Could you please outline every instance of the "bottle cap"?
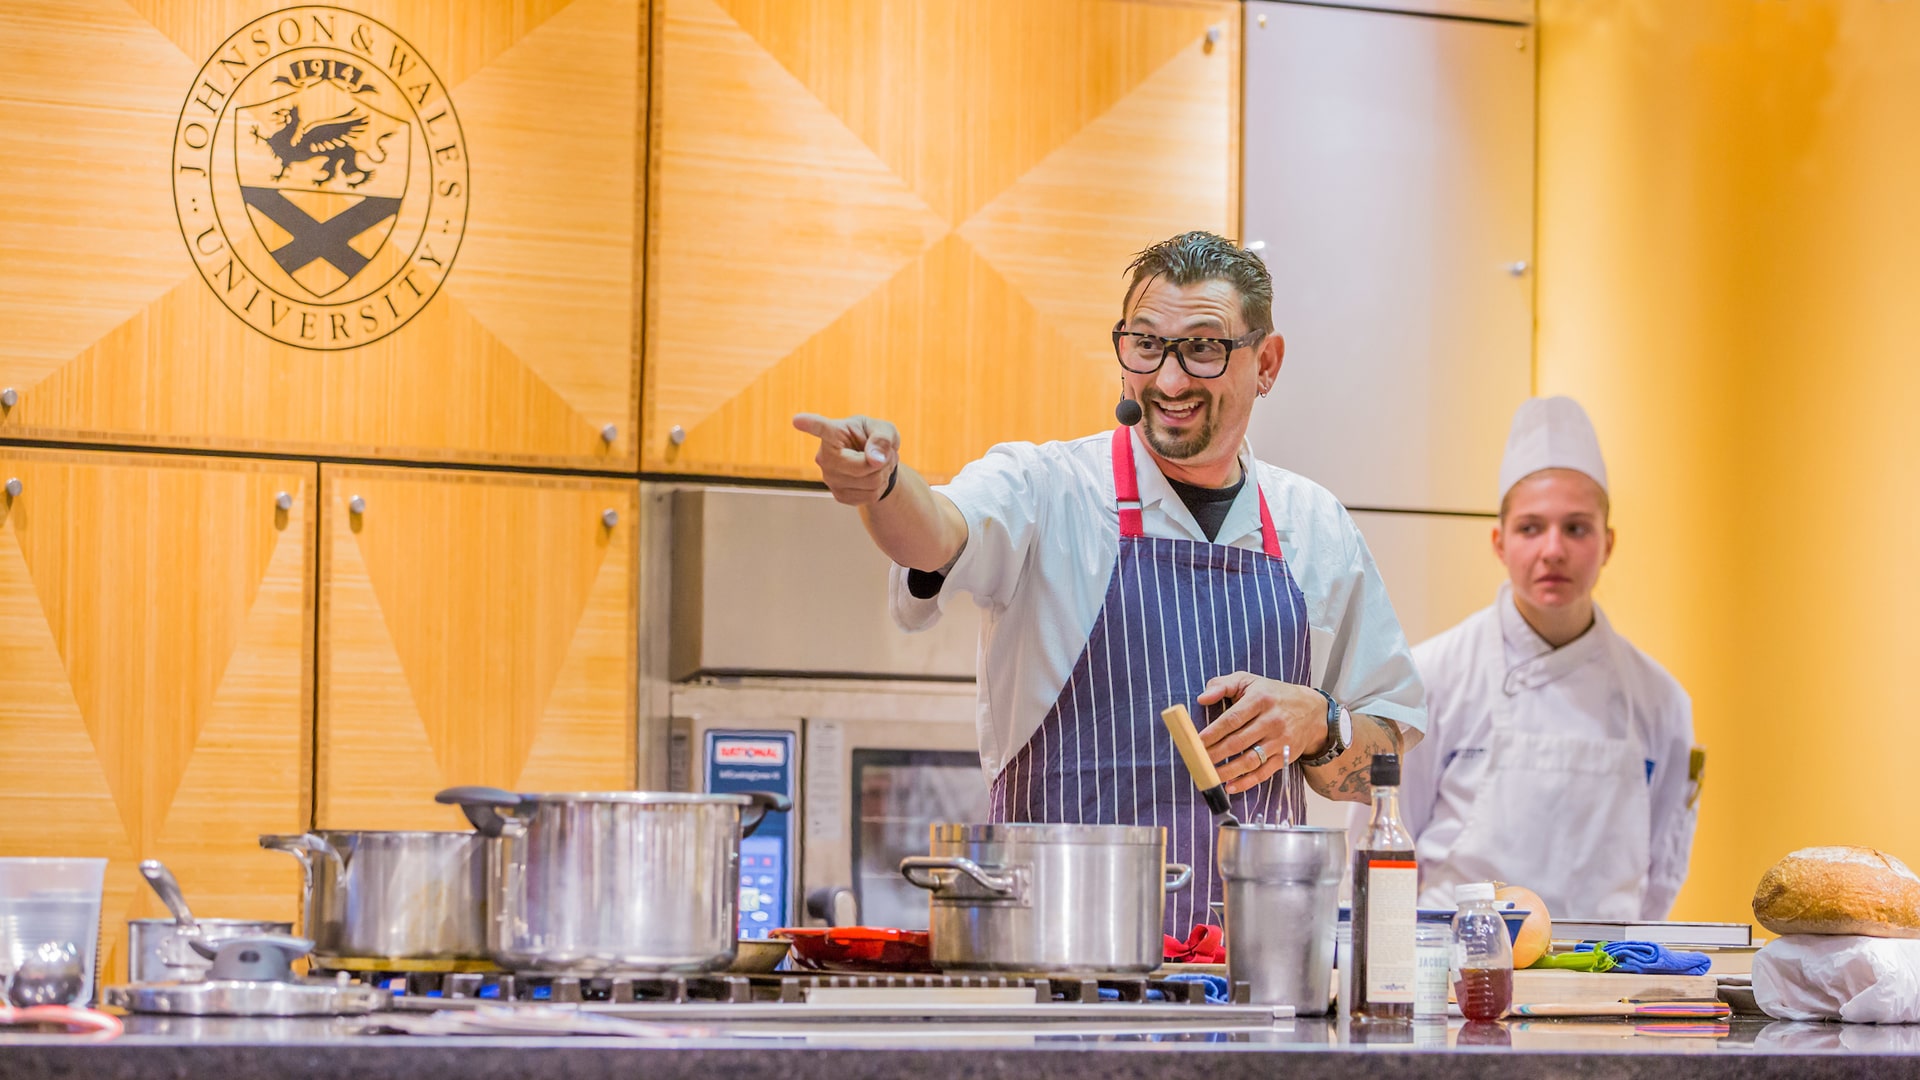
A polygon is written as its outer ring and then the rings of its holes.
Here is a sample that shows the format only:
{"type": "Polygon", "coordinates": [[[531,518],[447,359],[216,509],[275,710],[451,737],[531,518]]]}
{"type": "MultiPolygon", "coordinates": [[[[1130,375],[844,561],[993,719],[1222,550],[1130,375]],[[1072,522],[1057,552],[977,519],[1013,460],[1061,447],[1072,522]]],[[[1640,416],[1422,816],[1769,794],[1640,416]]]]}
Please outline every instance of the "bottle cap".
{"type": "Polygon", "coordinates": [[[1375,787],[1397,787],[1401,780],[1401,770],[1398,755],[1390,753],[1375,754],[1371,760],[1370,773],[1370,784],[1375,787]]]}
{"type": "Polygon", "coordinates": [[[1457,905],[1462,905],[1475,901],[1491,901],[1495,899],[1496,891],[1492,883],[1487,882],[1465,883],[1454,888],[1454,898],[1457,905]]]}

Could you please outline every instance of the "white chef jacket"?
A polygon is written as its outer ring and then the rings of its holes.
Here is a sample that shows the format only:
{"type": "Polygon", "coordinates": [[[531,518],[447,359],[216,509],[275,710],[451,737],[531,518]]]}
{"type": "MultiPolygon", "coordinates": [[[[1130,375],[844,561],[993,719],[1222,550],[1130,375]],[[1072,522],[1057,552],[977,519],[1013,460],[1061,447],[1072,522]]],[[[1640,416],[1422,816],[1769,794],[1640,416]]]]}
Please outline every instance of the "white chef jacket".
{"type": "MultiPolygon", "coordinates": [[[[1120,546],[1110,431],[1067,442],[999,444],[938,490],[949,497],[967,520],[968,540],[935,599],[919,600],[908,592],[904,568],[894,567],[889,601],[895,622],[908,632],[929,628],[958,593],[970,593],[982,610],[977,718],[982,765],[990,781],[1034,734],[1060,694],[1103,605],[1120,546]]],[[[1420,681],[1381,577],[1355,524],[1330,492],[1298,475],[1258,461],[1243,443],[1240,464],[1265,492],[1284,557],[1307,602],[1313,681],[1350,710],[1399,723],[1412,744],[1427,722],[1420,681]]],[[[1203,541],[1207,538],[1134,431],[1132,435],[1145,535],[1203,541]]],[[[1231,506],[1215,542],[1257,550],[1262,546],[1257,492],[1246,484],[1231,506]]]]}
{"type": "MultiPolygon", "coordinates": [[[[1503,584],[1494,604],[1412,650],[1426,688],[1429,714],[1426,736],[1418,753],[1408,754],[1403,768],[1402,819],[1414,838],[1423,880],[1431,867],[1443,865],[1462,831],[1485,772],[1495,695],[1502,694],[1507,672],[1554,649],[1523,619],[1512,599],[1511,584],[1503,584]],[[1490,650],[1487,621],[1497,619],[1501,646],[1497,656],[1490,650]]],[[[1585,701],[1570,701],[1566,709],[1554,709],[1550,700],[1533,713],[1570,726],[1551,733],[1596,738],[1638,738],[1648,770],[1651,828],[1646,887],[1641,897],[1640,919],[1665,919],[1686,876],[1696,816],[1687,804],[1689,759],[1693,740],[1690,697],[1661,666],[1618,635],[1596,605],[1594,625],[1587,633],[1612,639],[1617,648],[1603,651],[1593,664],[1606,665],[1631,702],[1632,721],[1585,701]]],[[[1530,694],[1593,694],[1598,679],[1565,679],[1529,689],[1530,694]]],[[[1526,885],[1529,852],[1513,851],[1509,882],[1526,885]]],[[[1565,790],[1564,814],[1587,814],[1578,785],[1565,790]]],[[[1452,906],[1451,897],[1422,894],[1423,906],[1452,906]]]]}

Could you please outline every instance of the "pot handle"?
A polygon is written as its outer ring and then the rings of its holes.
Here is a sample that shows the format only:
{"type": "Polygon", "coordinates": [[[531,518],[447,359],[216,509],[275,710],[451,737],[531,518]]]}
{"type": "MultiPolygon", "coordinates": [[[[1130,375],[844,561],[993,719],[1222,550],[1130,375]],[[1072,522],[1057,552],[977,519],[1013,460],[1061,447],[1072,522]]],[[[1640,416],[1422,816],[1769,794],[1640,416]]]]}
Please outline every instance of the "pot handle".
{"type": "Polygon", "coordinates": [[[745,810],[743,818],[741,825],[741,836],[744,838],[752,835],[769,812],[785,812],[791,809],[792,801],[785,795],[773,792],[760,791],[742,792],[751,802],[745,810]]]}
{"type": "Polygon", "coordinates": [[[986,870],[972,860],[961,856],[914,856],[903,859],[899,865],[899,871],[913,886],[931,891],[938,891],[946,886],[932,871],[944,870],[964,874],[990,893],[1003,898],[1015,898],[1017,894],[1017,882],[1014,874],[997,874],[986,870]]]}
{"type": "Polygon", "coordinates": [[[1164,888],[1167,893],[1177,892],[1186,888],[1191,884],[1193,876],[1193,868],[1188,864],[1169,863],[1164,866],[1165,878],[1164,888]]]}
{"type": "Polygon", "coordinates": [[[303,890],[309,914],[305,917],[310,918],[313,899],[315,860],[320,859],[331,863],[336,887],[344,883],[346,875],[345,860],[326,839],[312,833],[298,834],[263,834],[258,837],[259,844],[264,849],[283,852],[295,856],[301,864],[303,875],[303,890]]]}
{"type": "Polygon", "coordinates": [[[437,803],[459,806],[477,832],[489,838],[498,838],[507,831],[509,819],[499,811],[516,809],[524,803],[523,796],[497,788],[471,785],[449,788],[438,792],[434,798],[437,803]]]}

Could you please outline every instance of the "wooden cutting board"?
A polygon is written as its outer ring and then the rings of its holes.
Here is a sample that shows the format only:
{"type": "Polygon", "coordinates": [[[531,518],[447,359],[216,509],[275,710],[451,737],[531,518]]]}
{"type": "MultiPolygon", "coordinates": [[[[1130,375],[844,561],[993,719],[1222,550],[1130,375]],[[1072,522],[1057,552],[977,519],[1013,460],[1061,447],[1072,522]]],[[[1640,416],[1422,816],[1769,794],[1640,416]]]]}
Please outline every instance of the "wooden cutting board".
{"type": "Polygon", "coordinates": [[[1678,975],[1638,975],[1616,972],[1598,973],[1553,969],[1515,971],[1513,981],[1514,1003],[1519,1004],[1552,1003],[1601,1003],[1625,1000],[1711,1000],[1717,996],[1717,982],[1713,975],[1690,976],[1678,975]]]}

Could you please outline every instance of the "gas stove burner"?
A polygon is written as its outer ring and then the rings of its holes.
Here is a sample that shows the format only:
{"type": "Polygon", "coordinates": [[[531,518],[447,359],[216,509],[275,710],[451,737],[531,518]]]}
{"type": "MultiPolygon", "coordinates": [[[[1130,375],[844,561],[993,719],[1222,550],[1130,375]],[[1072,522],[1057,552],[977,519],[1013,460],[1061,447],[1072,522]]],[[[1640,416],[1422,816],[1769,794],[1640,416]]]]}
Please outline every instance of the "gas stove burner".
{"type": "Polygon", "coordinates": [[[761,975],[639,975],[601,978],[498,973],[418,971],[414,972],[355,972],[356,983],[384,991],[408,1007],[423,1007],[430,1002],[466,1005],[493,1003],[573,1004],[596,1005],[807,1003],[813,989],[944,990],[1018,989],[1031,991],[1034,1003],[1097,1004],[1109,1002],[1206,1005],[1206,988],[1200,983],[1140,977],[1088,977],[975,973],[881,974],[786,972],[761,975]]]}
{"type": "Polygon", "coordinates": [[[729,975],[642,975],[607,977],[548,976],[489,972],[414,971],[410,972],[354,972],[359,981],[390,992],[394,998],[435,999],[492,1002],[627,1004],[709,1002],[744,1002],[753,1000],[753,988],[746,978],[729,975]]]}

